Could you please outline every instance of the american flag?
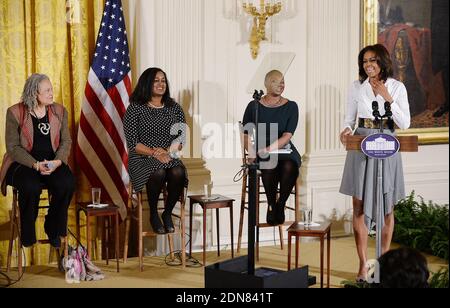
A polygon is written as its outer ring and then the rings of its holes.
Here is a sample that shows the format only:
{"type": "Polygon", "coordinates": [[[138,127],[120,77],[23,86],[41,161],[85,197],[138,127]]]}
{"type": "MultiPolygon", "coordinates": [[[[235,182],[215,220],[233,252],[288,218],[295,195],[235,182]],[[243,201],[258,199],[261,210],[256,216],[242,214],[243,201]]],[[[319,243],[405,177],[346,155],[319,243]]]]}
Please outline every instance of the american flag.
{"type": "Polygon", "coordinates": [[[103,15],[96,43],[96,47],[85,90],[85,95],[83,101],[77,140],[76,157],[78,164],[92,186],[102,188],[102,199],[107,199],[119,206],[122,219],[126,214],[126,205],[128,197],[128,189],[129,177],[127,169],[128,161],[128,155],[122,121],[129,103],[129,98],[131,91],[131,80],[129,51],[122,5],[120,0],[110,0],[105,3],[103,15]]]}

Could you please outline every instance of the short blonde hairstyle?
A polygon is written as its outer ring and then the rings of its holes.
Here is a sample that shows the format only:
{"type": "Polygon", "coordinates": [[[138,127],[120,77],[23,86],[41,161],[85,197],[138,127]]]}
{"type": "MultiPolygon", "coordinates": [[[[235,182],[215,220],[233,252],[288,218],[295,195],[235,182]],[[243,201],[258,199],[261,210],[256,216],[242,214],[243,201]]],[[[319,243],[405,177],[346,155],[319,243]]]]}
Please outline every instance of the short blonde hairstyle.
{"type": "Polygon", "coordinates": [[[282,76],[284,78],[283,72],[282,74],[279,70],[273,70],[269,72],[268,72],[265,77],[265,81],[264,83],[266,88],[268,88],[270,84],[270,80],[273,76],[278,75],[282,76]]]}
{"type": "Polygon", "coordinates": [[[51,81],[50,80],[48,76],[44,74],[39,74],[35,73],[30,76],[26,81],[23,90],[21,98],[21,100],[26,107],[30,110],[38,106],[37,96],[39,92],[39,86],[42,81],[47,80],[51,81]]]}

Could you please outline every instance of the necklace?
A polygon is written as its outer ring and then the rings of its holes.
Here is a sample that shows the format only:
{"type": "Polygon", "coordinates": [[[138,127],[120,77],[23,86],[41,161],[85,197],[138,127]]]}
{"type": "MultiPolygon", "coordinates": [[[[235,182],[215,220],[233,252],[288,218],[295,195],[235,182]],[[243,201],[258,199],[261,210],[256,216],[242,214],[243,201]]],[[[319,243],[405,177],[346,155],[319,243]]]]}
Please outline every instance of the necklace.
{"type": "Polygon", "coordinates": [[[160,109],[164,108],[164,104],[163,102],[162,106],[156,106],[154,105],[150,102],[148,102],[149,106],[156,109],[160,109]]]}
{"type": "Polygon", "coordinates": [[[271,103],[267,100],[267,96],[265,96],[264,99],[265,105],[268,107],[276,107],[280,105],[282,101],[283,97],[281,95],[277,102],[273,104],[271,103]]]}
{"type": "Polygon", "coordinates": [[[46,122],[47,112],[46,108],[45,111],[45,115],[42,117],[43,121],[42,123],[41,120],[37,115],[34,109],[33,112],[33,113],[35,117],[38,121],[38,128],[42,135],[47,136],[50,132],[50,127],[51,129],[50,123],[46,122]]]}

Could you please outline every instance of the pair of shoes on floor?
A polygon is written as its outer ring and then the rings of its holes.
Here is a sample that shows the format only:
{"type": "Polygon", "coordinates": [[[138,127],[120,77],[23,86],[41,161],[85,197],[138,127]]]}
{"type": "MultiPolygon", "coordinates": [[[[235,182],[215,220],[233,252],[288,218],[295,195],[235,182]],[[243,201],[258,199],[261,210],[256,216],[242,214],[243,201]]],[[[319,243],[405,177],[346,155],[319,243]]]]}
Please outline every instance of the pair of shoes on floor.
{"type": "Polygon", "coordinates": [[[272,226],[274,226],[281,225],[285,223],[285,206],[277,203],[275,207],[270,205],[268,207],[266,218],[268,224],[272,226]]]}

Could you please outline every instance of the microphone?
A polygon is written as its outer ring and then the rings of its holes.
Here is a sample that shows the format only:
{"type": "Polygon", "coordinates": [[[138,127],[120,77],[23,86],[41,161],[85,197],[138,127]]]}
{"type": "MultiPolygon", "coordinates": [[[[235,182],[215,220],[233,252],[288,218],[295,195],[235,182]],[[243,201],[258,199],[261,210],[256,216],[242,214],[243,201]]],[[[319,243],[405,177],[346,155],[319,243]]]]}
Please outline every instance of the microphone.
{"type": "Polygon", "coordinates": [[[255,90],[253,95],[253,99],[257,100],[257,101],[261,100],[261,99],[264,94],[264,93],[261,89],[258,93],[258,90],[255,90]]]}
{"type": "Polygon", "coordinates": [[[379,110],[378,102],[377,101],[373,101],[372,104],[373,116],[374,116],[376,120],[381,117],[379,110]]]}
{"type": "Polygon", "coordinates": [[[390,103],[386,101],[384,105],[385,111],[385,116],[389,118],[391,118],[393,115],[391,109],[391,105],[390,103]]]}

